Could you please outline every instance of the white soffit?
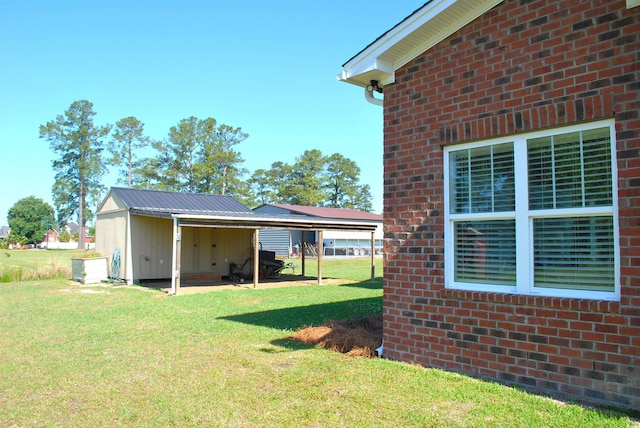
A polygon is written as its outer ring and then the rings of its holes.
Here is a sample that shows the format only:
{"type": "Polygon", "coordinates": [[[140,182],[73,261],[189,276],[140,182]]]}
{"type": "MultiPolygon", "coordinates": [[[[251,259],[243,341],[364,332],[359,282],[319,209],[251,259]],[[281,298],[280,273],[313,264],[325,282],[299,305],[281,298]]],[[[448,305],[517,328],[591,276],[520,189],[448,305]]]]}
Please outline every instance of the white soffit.
{"type": "Polygon", "coordinates": [[[640,6],[640,0],[626,0],[626,5],[627,9],[634,8],[632,7],[640,6]]]}
{"type": "Polygon", "coordinates": [[[426,4],[375,41],[343,65],[343,71],[337,75],[338,80],[364,87],[368,86],[371,80],[376,80],[383,85],[395,82],[395,71],[497,5],[504,0],[432,0],[426,4]]]}

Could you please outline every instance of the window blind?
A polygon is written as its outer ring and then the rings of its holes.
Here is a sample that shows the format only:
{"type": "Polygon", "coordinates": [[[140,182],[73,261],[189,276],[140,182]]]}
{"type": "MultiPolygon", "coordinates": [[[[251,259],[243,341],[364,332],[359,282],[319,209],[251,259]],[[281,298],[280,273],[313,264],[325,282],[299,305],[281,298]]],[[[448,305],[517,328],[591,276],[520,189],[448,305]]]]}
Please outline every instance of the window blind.
{"type": "Polygon", "coordinates": [[[483,213],[514,210],[515,203],[514,180],[514,155],[512,142],[498,145],[480,147],[456,151],[450,153],[451,184],[450,189],[450,213],[483,213]]]}
{"type": "Polygon", "coordinates": [[[467,282],[503,285],[514,285],[516,277],[515,220],[491,220],[487,221],[461,221],[455,223],[455,266],[454,273],[456,282],[467,282]]]}
{"type": "Polygon", "coordinates": [[[545,288],[565,288],[598,291],[614,291],[614,254],[613,221],[612,217],[583,217],[539,218],[533,220],[534,236],[534,286],[545,288]]]}

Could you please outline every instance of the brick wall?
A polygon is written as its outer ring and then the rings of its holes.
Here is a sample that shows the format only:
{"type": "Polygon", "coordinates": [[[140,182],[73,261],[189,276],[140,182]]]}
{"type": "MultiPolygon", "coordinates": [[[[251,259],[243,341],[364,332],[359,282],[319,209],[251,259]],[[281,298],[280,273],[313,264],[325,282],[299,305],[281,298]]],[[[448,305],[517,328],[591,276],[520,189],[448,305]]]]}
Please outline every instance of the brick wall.
{"type": "Polygon", "coordinates": [[[563,398],[640,410],[640,79],[640,7],[627,10],[624,1],[506,1],[397,71],[395,83],[384,88],[385,244],[385,354],[389,357],[499,380],[563,398]],[[621,263],[621,302],[611,302],[444,290],[443,159],[442,145],[610,117],[616,119],[621,263]]]}

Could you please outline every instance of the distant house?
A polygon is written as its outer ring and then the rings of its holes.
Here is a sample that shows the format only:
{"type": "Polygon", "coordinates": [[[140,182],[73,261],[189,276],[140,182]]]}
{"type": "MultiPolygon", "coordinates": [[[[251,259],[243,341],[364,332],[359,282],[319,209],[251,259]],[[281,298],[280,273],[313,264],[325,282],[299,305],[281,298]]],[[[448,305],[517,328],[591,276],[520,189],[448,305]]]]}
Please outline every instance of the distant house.
{"type": "Polygon", "coordinates": [[[111,272],[111,276],[135,283],[148,280],[171,280],[173,292],[177,293],[182,279],[197,277],[216,283],[229,275],[233,266],[245,265],[253,273],[254,287],[258,282],[261,231],[265,229],[296,229],[312,231],[339,230],[373,232],[377,226],[376,222],[289,215],[267,215],[254,212],[231,196],[158,191],[113,187],[98,208],[96,226],[96,251],[108,257],[110,266],[118,272],[111,272]]]}
{"type": "MultiPolygon", "coordinates": [[[[252,210],[259,214],[297,216],[310,218],[317,217],[321,218],[370,222],[378,223],[375,233],[375,254],[382,254],[382,215],[352,209],[340,208],[314,207],[297,205],[275,204],[264,204],[252,210]]],[[[273,229],[261,230],[260,241],[263,249],[273,251],[279,256],[299,255],[302,250],[304,244],[312,246],[312,251],[316,251],[318,236],[317,232],[312,231],[273,229]]],[[[323,235],[323,255],[328,256],[366,256],[371,254],[371,233],[356,231],[326,231],[323,235]]]]}
{"type": "Polygon", "coordinates": [[[390,358],[471,374],[559,397],[636,410],[640,408],[640,61],[640,0],[526,0],[430,0],[345,63],[338,79],[361,87],[368,101],[384,109],[384,228],[385,232],[384,353],[390,358]]]}
{"type": "MultiPolygon", "coordinates": [[[[62,228],[70,234],[70,238],[69,242],[60,242],[60,232],[56,229],[49,229],[44,236],[42,241],[40,244],[40,248],[47,249],[74,249],[79,248],[74,236],[78,231],[78,224],[71,222],[66,225],[62,228]]],[[[94,249],[94,240],[92,236],[86,234],[84,249],[94,249]]]]}
{"type": "Polygon", "coordinates": [[[8,237],[11,229],[7,226],[0,226],[0,241],[1,241],[8,237]]]}
{"type": "Polygon", "coordinates": [[[57,230],[53,229],[49,229],[45,235],[41,244],[41,248],[48,248],[52,245],[59,242],[59,233],[57,230]]]}

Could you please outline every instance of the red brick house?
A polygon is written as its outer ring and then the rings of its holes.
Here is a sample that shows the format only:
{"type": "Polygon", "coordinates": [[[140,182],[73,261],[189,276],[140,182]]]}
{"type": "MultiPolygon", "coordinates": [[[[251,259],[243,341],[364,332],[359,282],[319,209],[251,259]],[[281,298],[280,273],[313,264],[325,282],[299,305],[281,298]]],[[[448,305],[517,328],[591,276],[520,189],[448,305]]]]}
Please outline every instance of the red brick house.
{"type": "Polygon", "coordinates": [[[55,243],[59,242],[59,233],[57,230],[53,229],[49,229],[45,235],[41,244],[42,248],[47,248],[49,243],[55,243]]]}
{"type": "Polygon", "coordinates": [[[551,1],[547,0],[430,0],[343,65],[339,79],[365,88],[366,98],[384,109],[384,226],[385,234],[384,353],[387,357],[460,372],[519,386],[557,397],[638,410],[640,404],[640,0],[551,1]]]}

